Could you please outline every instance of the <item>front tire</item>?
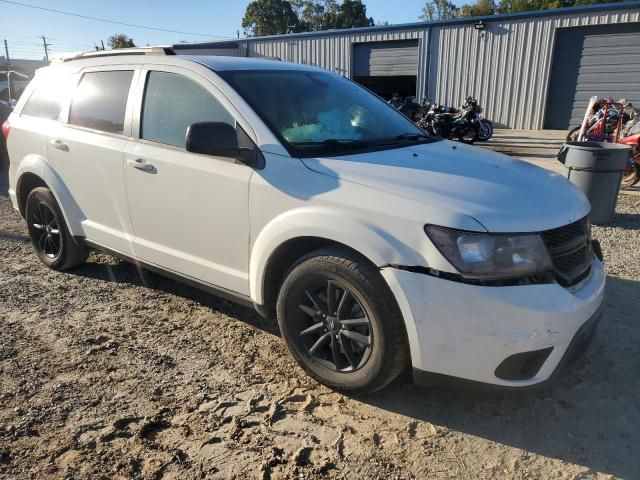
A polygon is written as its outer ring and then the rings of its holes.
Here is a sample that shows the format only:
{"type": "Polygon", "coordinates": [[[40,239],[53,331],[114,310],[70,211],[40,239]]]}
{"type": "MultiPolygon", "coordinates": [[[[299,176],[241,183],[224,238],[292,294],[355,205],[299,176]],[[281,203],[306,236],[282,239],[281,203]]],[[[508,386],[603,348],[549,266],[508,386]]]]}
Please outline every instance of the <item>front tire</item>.
{"type": "Polygon", "coordinates": [[[52,192],[47,188],[39,187],[32,190],[27,198],[25,214],[32,245],[41,261],[48,267],[54,270],[60,271],[72,268],[84,263],[89,253],[89,249],[75,243],[67,228],[64,218],[52,192]]]}
{"type": "Polygon", "coordinates": [[[581,126],[577,126],[577,127],[572,128],[569,132],[566,137],[566,141],[569,142],[576,142],[578,138],[578,136],[580,132],[581,126]]]}
{"type": "Polygon", "coordinates": [[[385,387],[401,373],[408,361],[408,343],[402,317],[394,297],[377,269],[365,259],[345,248],[331,247],[313,252],[300,259],[289,271],[280,290],[277,303],[277,313],[280,330],[292,355],[306,372],[320,383],[337,390],[354,394],[368,394],[385,387]]]}
{"type": "Polygon", "coordinates": [[[484,119],[480,120],[480,125],[478,135],[478,141],[487,141],[492,137],[493,133],[493,128],[492,124],[488,121],[484,119]]]}

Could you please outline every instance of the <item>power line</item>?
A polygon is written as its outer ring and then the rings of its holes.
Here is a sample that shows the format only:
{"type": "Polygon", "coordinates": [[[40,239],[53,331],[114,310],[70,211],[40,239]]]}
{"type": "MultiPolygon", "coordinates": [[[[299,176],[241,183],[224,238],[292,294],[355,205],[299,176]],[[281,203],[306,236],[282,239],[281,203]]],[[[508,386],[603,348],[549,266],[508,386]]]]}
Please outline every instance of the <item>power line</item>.
{"type": "Polygon", "coordinates": [[[215,35],[197,33],[178,31],[156,27],[152,27],[127,23],[106,19],[78,14],[39,6],[22,3],[9,0],[0,0],[0,2],[36,9],[50,12],[60,14],[72,16],[85,19],[120,25],[137,28],[173,33],[180,34],[216,38],[229,38],[215,35]]]}
{"type": "MultiPolygon", "coordinates": [[[[16,38],[23,39],[29,39],[33,40],[40,39],[42,36],[23,36],[5,35],[1,35],[2,37],[10,40],[12,45],[22,45],[37,46],[41,48],[42,44],[37,42],[32,42],[24,40],[11,40],[16,38]]],[[[54,40],[56,45],[74,46],[85,47],[89,47],[93,48],[93,44],[90,42],[85,43],[74,41],[63,40],[45,35],[48,40],[54,40]]]]}

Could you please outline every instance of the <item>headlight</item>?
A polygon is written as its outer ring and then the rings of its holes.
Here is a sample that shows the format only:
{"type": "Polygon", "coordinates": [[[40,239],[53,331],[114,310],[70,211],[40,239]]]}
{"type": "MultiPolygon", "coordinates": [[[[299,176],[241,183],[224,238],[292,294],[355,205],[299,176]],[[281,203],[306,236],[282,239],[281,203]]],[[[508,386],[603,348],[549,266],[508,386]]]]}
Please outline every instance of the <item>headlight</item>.
{"type": "Polygon", "coordinates": [[[425,227],[426,233],[440,251],[464,277],[485,279],[529,276],[545,272],[552,268],[552,263],[546,248],[540,236],[536,234],[489,234],[468,232],[430,225],[425,227]]]}

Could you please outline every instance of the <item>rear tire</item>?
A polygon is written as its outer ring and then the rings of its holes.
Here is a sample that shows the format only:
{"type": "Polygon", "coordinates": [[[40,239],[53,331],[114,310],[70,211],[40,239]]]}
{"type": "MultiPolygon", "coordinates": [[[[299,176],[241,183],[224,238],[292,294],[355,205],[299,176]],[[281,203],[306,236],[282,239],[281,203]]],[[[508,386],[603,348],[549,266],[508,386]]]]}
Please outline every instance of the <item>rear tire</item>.
{"type": "Polygon", "coordinates": [[[329,247],[311,253],[300,259],[288,272],[279,293],[277,304],[277,313],[280,330],[292,355],[304,370],[317,381],[333,389],[354,394],[369,394],[385,387],[401,373],[408,361],[408,343],[403,319],[394,297],[377,269],[365,259],[345,248],[339,247],[329,247]]]}
{"type": "Polygon", "coordinates": [[[68,230],[64,218],[52,192],[48,188],[38,187],[30,192],[26,202],[25,216],[33,248],[40,259],[46,266],[54,270],[61,271],[81,265],[86,261],[90,250],[86,247],[76,244],[68,230]]]}

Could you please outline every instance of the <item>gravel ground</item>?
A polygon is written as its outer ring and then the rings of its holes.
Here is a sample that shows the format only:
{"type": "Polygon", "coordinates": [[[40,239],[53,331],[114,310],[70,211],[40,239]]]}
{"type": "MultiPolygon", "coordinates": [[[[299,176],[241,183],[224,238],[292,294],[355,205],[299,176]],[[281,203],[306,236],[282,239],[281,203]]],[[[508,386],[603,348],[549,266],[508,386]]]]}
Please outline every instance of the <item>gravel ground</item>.
{"type": "Polygon", "coordinates": [[[381,393],[362,399],[342,396],[312,382],[291,360],[273,322],[265,321],[251,311],[155,275],[139,272],[131,265],[102,254],[92,254],[86,266],[64,274],[46,270],[31,251],[23,222],[2,192],[0,203],[0,478],[262,478],[437,479],[640,478],[640,261],[640,198],[622,196],[615,224],[593,230],[602,243],[609,272],[606,315],[587,356],[548,390],[534,394],[508,395],[417,387],[403,378],[381,393]]]}
{"type": "Polygon", "coordinates": [[[607,274],[629,277],[636,280],[640,280],[640,257],[635,247],[640,245],[640,197],[623,194],[619,196],[616,216],[610,225],[600,227],[594,226],[593,231],[595,236],[600,242],[606,257],[607,274]]]}

